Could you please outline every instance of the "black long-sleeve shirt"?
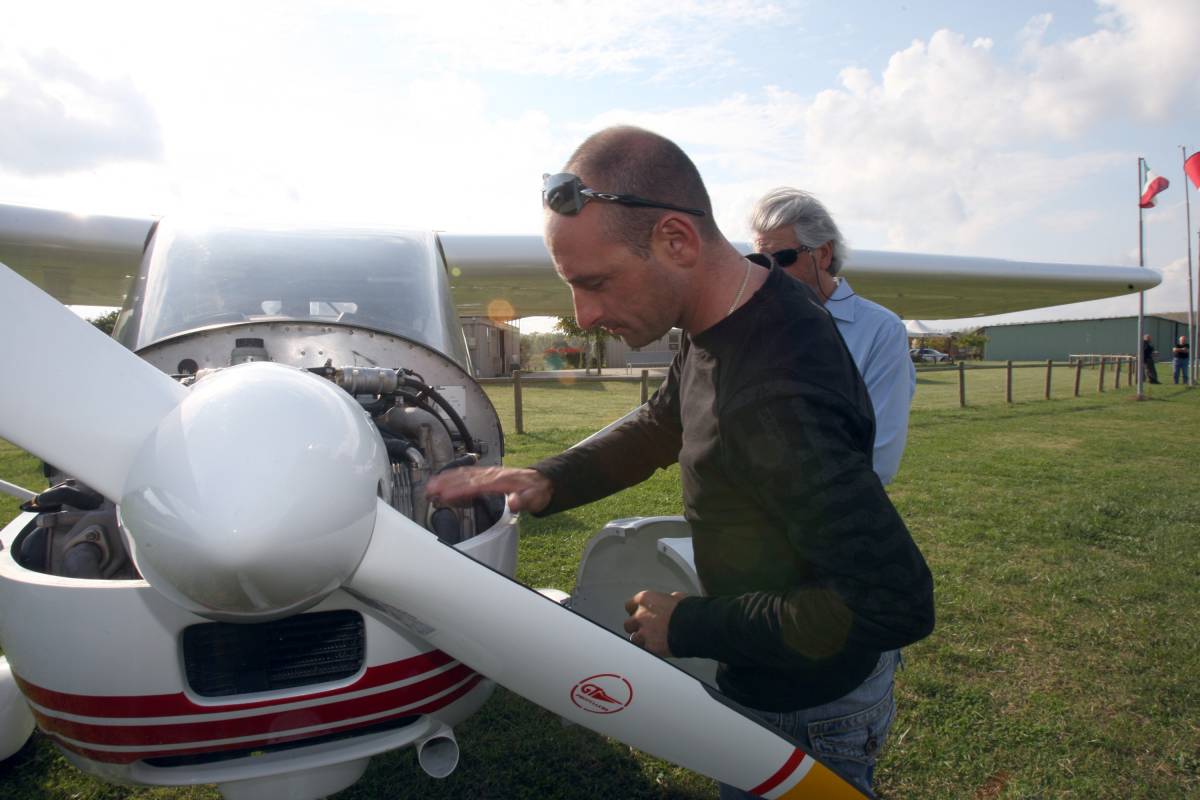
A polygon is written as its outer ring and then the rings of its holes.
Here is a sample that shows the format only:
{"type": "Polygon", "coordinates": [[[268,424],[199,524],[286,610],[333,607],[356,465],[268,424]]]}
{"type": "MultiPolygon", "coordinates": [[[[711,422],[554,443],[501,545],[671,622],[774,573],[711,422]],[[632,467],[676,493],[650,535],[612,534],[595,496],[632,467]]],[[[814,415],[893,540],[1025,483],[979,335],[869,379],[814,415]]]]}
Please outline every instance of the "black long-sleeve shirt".
{"type": "Polygon", "coordinates": [[[644,480],[656,469],[680,462],[684,513],[692,527],[697,571],[707,594],[682,600],[671,617],[668,645],[676,656],[718,659],[718,685],[730,698],[754,708],[783,711],[814,706],[842,696],[866,679],[881,652],[913,643],[933,630],[932,575],[872,469],[874,420],[867,392],[832,319],[808,289],[776,268],[762,288],[732,315],[684,343],[664,384],[636,418],[592,441],[535,465],[555,484],[548,514],[595,500],[644,480]]]}

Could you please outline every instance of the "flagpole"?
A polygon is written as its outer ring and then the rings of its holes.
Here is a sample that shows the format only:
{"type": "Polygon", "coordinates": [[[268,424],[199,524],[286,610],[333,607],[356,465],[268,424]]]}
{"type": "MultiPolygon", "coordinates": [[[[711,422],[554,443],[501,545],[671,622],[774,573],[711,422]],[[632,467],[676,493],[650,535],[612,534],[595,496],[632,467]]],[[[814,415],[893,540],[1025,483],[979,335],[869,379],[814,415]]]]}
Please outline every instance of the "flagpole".
{"type": "Polygon", "coordinates": [[[1192,260],[1189,181],[1186,169],[1187,156],[1186,147],[1181,145],[1180,147],[1183,159],[1184,169],[1184,177],[1183,186],[1185,194],[1186,221],[1188,296],[1189,303],[1188,316],[1188,336],[1190,360],[1185,375],[1186,382],[1190,385],[1194,385],[1194,370],[1196,346],[1195,337],[1196,333],[1195,312],[1192,277],[1192,260]]]}
{"type": "MultiPolygon", "coordinates": [[[[1134,357],[1138,366],[1137,373],[1137,400],[1143,400],[1145,396],[1144,391],[1144,384],[1145,366],[1142,353],[1144,330],[1144,291],[1139,291],[1138,306],[1137,342],[1134,352],[1134,357]]],[[[1143,181],[1143,168],[1144,158],[1138,157],[1138,195],[1139,199],[1138,210],[1139,266],[1144,268],[1144,250],[1143,211],[1140,200],[1143,181]]]]}

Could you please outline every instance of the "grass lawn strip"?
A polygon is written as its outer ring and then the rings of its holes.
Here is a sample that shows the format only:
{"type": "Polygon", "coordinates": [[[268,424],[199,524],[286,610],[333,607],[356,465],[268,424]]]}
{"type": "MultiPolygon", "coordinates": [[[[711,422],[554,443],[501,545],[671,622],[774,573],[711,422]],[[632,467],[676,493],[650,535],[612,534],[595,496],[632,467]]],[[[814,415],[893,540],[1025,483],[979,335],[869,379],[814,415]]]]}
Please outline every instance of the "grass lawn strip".
{"type": "MultiPolygon", "coordinates": [[[[1066,370],[1055,370],[1055,401],[1041,401],[1043,370],[1015,370],[1014,405],[1003,402],[1003,369],[968,374],[968,409],[958,409],[956,373],[920,375],[907,452],[897,481],[889,489],[935,573],[939,621],[934,636],[905,651],[907,665],[898,678],[899,715],[878,772],[879,794],[885,798],[1186,798],[1200,795],[1200,690],[1200,628],[1195,610],[1200,604],[1200,481],[1195,466],[1200,437],[1200,392],[1155,385],[1148,402],[1135,402],[1127,388],[1098,394],[1085,369],[1082,398],[1070,399],[1066,370]]],[[[375,758],[366,778],[339,798],[714,798],[713,782],[559,721],[502,689],[488,706],[458,730],[464,753],[458,772],[442,782],[425,777],[410,750],[375,758]]],[[[571,590],[584,542],[610,518],[679,512],[677,467],[611,499],[546,519],[523,519],[519,577],[528,584],[571,590]]],[[[507,463],[522,466],[563,448],[637,404],[637,384],[525,385],[525,436],[512,435],[512,391],[506,386],[487,386],[509,432],[507,463]]],[[[15,798],[216,798],[213,789],[142,789],[109,786],[79,774],[41,737],[0,768],[0,795],[15,798]]],[[[0,477],[34,488],[41,485],[37,462],[0,443],[0,477]]],[[[17,503],[0,497],[0,516],[11,517],[17,503]]]]}

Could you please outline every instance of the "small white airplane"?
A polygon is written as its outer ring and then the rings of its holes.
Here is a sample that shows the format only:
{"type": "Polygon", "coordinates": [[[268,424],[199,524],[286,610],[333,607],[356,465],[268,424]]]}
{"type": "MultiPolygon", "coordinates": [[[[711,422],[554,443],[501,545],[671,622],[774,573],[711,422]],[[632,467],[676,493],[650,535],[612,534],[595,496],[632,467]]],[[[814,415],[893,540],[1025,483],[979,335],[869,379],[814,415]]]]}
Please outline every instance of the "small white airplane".
{"type": "MultiPolygon", "coordinates": [[[[529,589],[514,581],[519,523],[499,496],[469,509],[434,509],[424,498],[424,481],[439,469],[465,463],[500,464],[505,442],[495,409],[473,378],[457,315],[571,314],[570,292],[556,277],[540,237],[472,237],[409,231],[188,226],[186,221],[91,217],[0,204],[0,356],[9,386],[0,396],[0,435],[51,464],[53,487],[37,494],[0,484],[27,504],[0,535],[0,759],[18,750],[36,724],[77,768],[106,780],[145,785],[216,784],[226,798],[320,798],[353,784],[374,754],[412,745],[428,774],[444,778],[459,761],[454,726],[482,707],[497,683],[576,723],[703,774],[769,798],[849,798],[862,796],[816,759],[722,700],[708,685],[712,664],[661,660],[626,642],[622,601],[641,588],[702,592],[691,563],[689,530],[681,517],[614,521],[588,543],[573,596],[529,589]],[[74,315],[62,303],[122,306],[112,339],[74,315]]],[[[1151,288],[1159,278],[1148,270],[858,251],[846,268],[858,291],[908,316],[968,316],[1089,299],[1151,288]]]]}

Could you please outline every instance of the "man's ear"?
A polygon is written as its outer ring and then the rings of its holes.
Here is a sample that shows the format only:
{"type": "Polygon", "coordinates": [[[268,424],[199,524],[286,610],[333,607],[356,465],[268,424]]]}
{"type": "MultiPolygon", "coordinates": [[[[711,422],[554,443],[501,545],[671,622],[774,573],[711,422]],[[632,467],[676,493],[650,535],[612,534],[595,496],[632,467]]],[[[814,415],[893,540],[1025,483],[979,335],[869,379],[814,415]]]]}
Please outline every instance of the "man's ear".
{"type": "Polygon", "coordinates": [[[833,250],[833,246],[832,242],[826,242],[813,250],[817,265],[820,270],[827,272],[832,264],[833,250]]]}
{"type": "Polygon", "coordinates": [[[659,258],[684,268],[690,268],[698,261],[701,247],[701,238],[698,230],[691,220],[679,214],[666,214],[658,221],[653,230],[651,238],[651,250],[659,258]]]}

